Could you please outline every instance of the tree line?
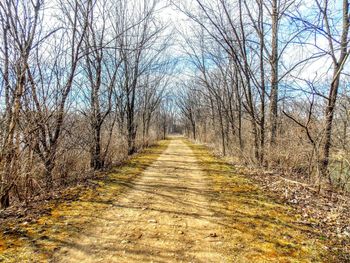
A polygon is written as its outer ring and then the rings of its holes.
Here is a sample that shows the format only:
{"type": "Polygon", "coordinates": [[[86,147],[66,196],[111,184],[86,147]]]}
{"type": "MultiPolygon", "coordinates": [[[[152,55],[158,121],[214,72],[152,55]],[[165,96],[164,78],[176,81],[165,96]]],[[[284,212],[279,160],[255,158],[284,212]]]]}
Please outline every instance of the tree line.
{"type": "Polygon", "coordinates": [[[325,184],[344,190],[349,189],[349,141],[348,137],[349,115],[348,62],[349,50],[349,4],[347,0],[332,1],[326,0],[266,0],[195,0],[190,3],[183,1],[173,1],[175,7],[187,16],[191,25],[187,32],[182,32],[185,54],[192,71],[182,83],[177,102],[188,135],[195,139],[209,143],[215,148],[219,148],[222,155],[236,157],[248,164],[256,165],[307,178],[309,182],[321,188],[325,184]]]}
{"type": "Polygon", "coordinates": [[[36,195],[51,191],[56,186],[68,184],[82,177],[86,171],[103,169],[126,158],[156,140],[165,136],[171,116],[167,114],[169,95],[169,81],[176,62],[167,54],[172,43],[172,38],[169,34],[168,25],[157,17],[160,7],[156,0],[139,0],[130,2],[126,0],[59,0],[55,1],[35,0],[5,0],[0,2],[0,79],[1,83],[0,140],[0,207],[5,208],[16,200],[28,203],[36,195]]]}

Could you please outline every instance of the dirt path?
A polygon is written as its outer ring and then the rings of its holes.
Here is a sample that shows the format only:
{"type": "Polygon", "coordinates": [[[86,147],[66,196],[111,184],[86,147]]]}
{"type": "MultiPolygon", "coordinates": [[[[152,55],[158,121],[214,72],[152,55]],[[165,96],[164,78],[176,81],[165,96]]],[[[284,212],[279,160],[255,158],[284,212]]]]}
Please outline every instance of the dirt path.
{"type": "Polygon", "coordinates": [[[77,245],[62,248],[55,260],[61,262],[233,262],[230,258],[230,244],[225,236],[223,227],[220,223],[220,219],[209,208],[214,204],[209,202],[207,195],[208,183],[204,173],[200,168],[192,150],[179,139],[173,139],[165,151],[137,180],[132,183],[131,189],[115,200],[108,211],[94,223],[95,227],[75,241],[77,245]]]}
{"type": "MultiPolygon", "coordinates": [[[[0,262],[14,263],[19,262],[104,262],[108,263],[157,262],[194,262],[199,263],[216,262],[220,263],[233,262],[238,263],[291,262],[343,262],[330,252],[328,242],[313,229],[288,205],[280,204],[265,194],[262,190],[243,175],[237,174],[232,166],[210,154],[204,146],[196,145],[182,138],[175,138],[163,141],[131,159],[124,165],[111,170],[108,174],[102,174],[94,180],[95,188],[84,189],[73,198],[68,199],[61,196],[59,203],[49,202],[47,206],[47,213],[37,218],[17,220],[6,226],[0,235],[0,262]]],[[[69,193],[77,191],[73,189],[69,193]]]]}

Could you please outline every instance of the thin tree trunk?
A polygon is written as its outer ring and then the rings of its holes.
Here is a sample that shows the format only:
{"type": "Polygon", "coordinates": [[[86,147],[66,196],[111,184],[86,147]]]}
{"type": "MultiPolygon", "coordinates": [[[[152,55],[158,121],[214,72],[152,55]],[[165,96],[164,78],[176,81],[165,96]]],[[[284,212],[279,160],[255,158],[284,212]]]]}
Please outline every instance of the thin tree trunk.
{"type": "Polygon", "coordinates": [[[101,127],[99,126],[94,128],[94,135],[93,146],[91,150],[91,159],[90,166],[95,170],[99,170],[103,168],[102,165],[103,162],[101,158],[101,127]]]}
{"type": "Polygon", "coordinates": [[[221,110],[221,106],[219,106],[218,109],[220,124],[221,131],[221,135],[222,151],[224,157],[226,154],[225,137],[225,133],[224,129],[223,118],[221,110]]]}
{"type": "Polygon", "coordinates": [[[339,72],[339,67],[336,67],[334,71],[335,78],[331,85],[331,89],[330,90],[328,104],[325,113],[325,137],[323,146],[323,150],[321,164],[321,174],[329,179],[329,183],[331,183],[331,179],[329,174],[328,171],[330,151],[331,145],[332,131],[334,114],[337,97],[340,79],[340,74],[337,74],[338,70],[339,72]]]}
{"type": "Polygon", "coordinates": [[[270,127],[271,125],[270,143],[271,145],[275,143],[276,139],[277,126],[278,102],[278,9],[278,0],[273,0],[272,3],[272,38],[271,45],[272,47],[270,60],[271,66],[271,83],[270,106],[270,127]]]}

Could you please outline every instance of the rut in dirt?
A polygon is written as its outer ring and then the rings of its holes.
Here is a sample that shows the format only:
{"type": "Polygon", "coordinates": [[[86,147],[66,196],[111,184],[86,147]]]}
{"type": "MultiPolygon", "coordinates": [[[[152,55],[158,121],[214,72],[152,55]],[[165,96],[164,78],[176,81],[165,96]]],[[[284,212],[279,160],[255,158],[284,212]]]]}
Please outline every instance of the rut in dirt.
{"type": "Polygon", "coordinates": [[[191,149],[180,139],[173,139],[168,147],[152,165],[137,179],[130,186],[130,190],[117,198],[109,210],[100,218],[93,223],[96,227],[81,235],[79,239],[74,241],[75,245],[64,247],[54,261],[63,262],[231,262],[230,255],[230,243],[224,233],[225,226],[221,224],[220,215],[216,215],[210,208],[216,204],[209,199],[208,183],[191,149]]]}

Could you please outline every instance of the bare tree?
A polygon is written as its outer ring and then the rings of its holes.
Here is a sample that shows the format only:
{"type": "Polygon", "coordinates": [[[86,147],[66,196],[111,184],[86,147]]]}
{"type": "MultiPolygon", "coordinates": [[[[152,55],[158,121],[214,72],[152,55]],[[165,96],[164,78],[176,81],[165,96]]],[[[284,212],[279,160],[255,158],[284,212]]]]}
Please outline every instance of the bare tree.
{"type": "Polygon", "coordinates": [[[160,45],[156,44],[161,33],[164,29],[164,26],[156,22],[154,18],[158,1],[141,1],[136,3],[133,7],[120,17],[119,25],[122,27],[116,28],[116,32],[126,31],[119,40],[120,56],[122,61],[121,68],[121,76],[122,89],[124,96],[125,105],[122,109],[125,113],[127,134],[128,152],[129,155],[135,153],[136,149],[135,141],[137,133],[136,110],[136,101],[138,93],[143,84],[141,82],[141,77],[153,71],[157,66],[160,58],[168,44],[165,42],[160,45]]]}
{"type": "Polygon", "coordinates": [[[28,73],[31,56],[36,46],[40,43],[41,39],[37,37],[42,22],[41,15],[43,8],[43,3],[39,0],[28,3],[25,1],[18,1],[7,0],[0,3],[0,20],[3,33],[1,45],[2,60],[1,65],[1,72],[5,94],[4,126],[1,141],[1,146],[0,161],[2,168],[1,175],[0,198],[0,204],[1,208],[5,208],[9,206],[9,193],[18,175],[18,162],[20,151],[20,139],[17,130],[20,119],[20,113],[22,105],[22,98],[28,82],[28,73]]]}
{"type": "MultiPolygon", "coordinates": [[[[113,95],[116,84],[118,70],[121,62],[117,55],[118,53],[115,46],[109,49],[110,43],[114,44],[117,41],[109,36],[108,25],[111,21],[110,4],[106,1],[94,4],[90,13],[87,31],[84,40],[84,51],[85,53],[83,67],[88,80],[87,85],[83,85],[83,91],[88,99],[89,106],[85,114],[89,116],[90,124],[91,141],[90,150],[91,158],[90,165],[95,170],[103,169],[105,157],[108,151],[108,146],[103,151],[101,143],[102,128],[107,118],[111,113],[113,108],[113,95]]],[[[118,6],[114,8],[122,8],[118,6]]],[[[118,36],[113,37],[118,39],[118,36]]]]}
{"type": "Polygon", "coordinates": [[[83,53],[81,49],[88,25],[87,20],[93,3],[89,0],[86,4],[82,1],[77,0],[73,0],[69,2],[62,2],[60,6],[62,11],[61,18],[62,24],[61,33],[57,38],[53,39],[54,43],[54,48],[48,61],[43,61],[38,58],[35,68],[28,68],[27,71],[31,89],[31,96],[34,103],[29,103],[26,112],[26,119],[34,127],[26,138],[26,143],[32,145],[35,153],[39,156],[45,167],[45,176],[46,185],[48,189],[52,188],[53,183],[52,172],[54,168],[57,157],[60,139],[64,125],[64,119],[66,112],[66,108],[70,93],[74,84],[74,78],[83,53]]]}

